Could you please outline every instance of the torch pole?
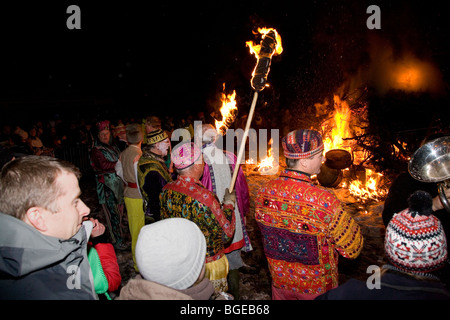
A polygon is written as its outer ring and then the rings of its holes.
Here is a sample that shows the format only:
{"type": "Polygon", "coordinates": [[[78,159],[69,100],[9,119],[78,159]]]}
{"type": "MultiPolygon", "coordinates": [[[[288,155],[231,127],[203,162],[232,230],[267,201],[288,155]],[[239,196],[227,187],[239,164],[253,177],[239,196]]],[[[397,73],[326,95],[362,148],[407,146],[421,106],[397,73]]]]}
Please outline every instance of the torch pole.
{"type": "Polygon", "coordinates": [[[253,99],[249,113],[244,133],[238,154],[231,182],[229,188],[229,192],[232,192],[234,188],[235,183],[240,166],[243,154],[245,150],[246,140],[247,139],[254,112],[256,104],[256,102],[258,98],[258,93],[256,90],[254,93],[253,99]]]}

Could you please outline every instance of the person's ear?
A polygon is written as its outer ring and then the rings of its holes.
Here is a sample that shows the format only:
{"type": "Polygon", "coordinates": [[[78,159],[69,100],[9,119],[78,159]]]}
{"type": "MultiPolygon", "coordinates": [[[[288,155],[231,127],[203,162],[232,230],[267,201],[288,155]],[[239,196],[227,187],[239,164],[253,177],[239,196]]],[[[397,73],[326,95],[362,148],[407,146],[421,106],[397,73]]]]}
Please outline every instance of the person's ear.
{"type": "Polygon", "coordinates": [[[305,169],[308,165],[308,163],[307,159],[299,159],[299,161],[298,162],[301,169],[305,169]]]}
{"type": "Polygon", "coordinates": [[[26,215],[26,222],[32,226],[36,229],[41,232],[43,232],[47,231],[47,227],[43,213],[43,209],[39,207],[32,207],[27,210],[26,215]]]}

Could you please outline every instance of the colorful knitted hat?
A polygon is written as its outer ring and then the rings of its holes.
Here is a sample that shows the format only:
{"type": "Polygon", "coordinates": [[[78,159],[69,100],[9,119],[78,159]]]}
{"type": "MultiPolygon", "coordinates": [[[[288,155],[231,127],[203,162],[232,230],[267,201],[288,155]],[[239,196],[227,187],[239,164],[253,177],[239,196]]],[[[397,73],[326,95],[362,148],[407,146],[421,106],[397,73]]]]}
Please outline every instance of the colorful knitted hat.
{"type": "Polygon", "coordinates": [[[157,129],[159,130],[151,131],[147,136],[147,144],[151,145],[154,144],[155,144],[168,138],[168,136],[166,132],[161,129],[157,129]]]}
{"type": "Polygon", "coordinates": [[[282,145],[284,152],[285,157],[291,159],[303,159],[311,157],[323,151],[324,147],[321,134],[314,130],[303,129],[305,130],[298,130],[292,131],[285,136],[282,140],[282,145]]]}
{"type": "Polygon", "coordinates": [[[184,169],[190,166],[196,162],[200,157],[202,153],[200,148],[192,142],[187,142],[177,146],[172,150],[171,157],[173,163],[176,169],[184,169]]]}
{"type": "Polygon", "coordinates": [[[445,263],[447,256],[447,246],[445,233],[440,222],[435,216],[430,214],[431,198],[430,194],[424,198],[424,191],[420,191],[413,194],[409,199],[409,207],[394,216],[391,220],[386,229],[385,246],[386,255],[391,264],[403,271],[418,274],[432,272],[442,267],[445,263]]]}
{"type": "Polygon", "coordinates": [[[110,126],[110,124],[109,120],[106,120],[98,122],[96,124],[98,131],[99,132],[105,130],[109,130],[110,126]]]}
{"type": "Polygon", "coordinates": [[[206,240],[200,228],[193,222],[184,218],[170,218],[161,220],[145,226],[140,230],[135,249],[136,263],[143,278],[176,289],[181,290],[186,289],[193,285],[198,278],[200,274],[206,258],[206,240]]]}

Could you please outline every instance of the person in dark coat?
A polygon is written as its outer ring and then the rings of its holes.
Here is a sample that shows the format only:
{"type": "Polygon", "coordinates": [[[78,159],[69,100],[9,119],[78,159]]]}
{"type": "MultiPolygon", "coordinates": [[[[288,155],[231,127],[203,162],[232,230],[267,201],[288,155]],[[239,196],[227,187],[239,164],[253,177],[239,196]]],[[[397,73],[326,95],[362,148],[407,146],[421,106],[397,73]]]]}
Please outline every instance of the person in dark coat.
{"type": "MultiPolygon", "coordinates": [[[[440,278],[448,257],[446,237],[440,222],[432,213],[432,198],[427,192],[417,191],[408,199],[409,207],[394,215],[386,229],[385,245],[386,257],[389,263],[382,267],[380,272],[368,277],[367,281],[352,279],[344,284],[317,297],[316,300],[450,300],[450,293],[440,278]]],[[[374,270],[379,269],[376,265],[374,270]]]]}

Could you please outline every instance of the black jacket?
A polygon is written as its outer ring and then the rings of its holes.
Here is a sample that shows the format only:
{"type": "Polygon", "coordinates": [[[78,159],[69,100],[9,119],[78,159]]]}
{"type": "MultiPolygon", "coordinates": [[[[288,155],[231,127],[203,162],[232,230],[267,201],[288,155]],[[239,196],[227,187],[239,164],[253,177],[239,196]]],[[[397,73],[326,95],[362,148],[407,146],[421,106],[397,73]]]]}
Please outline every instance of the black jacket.
{"type": "Polygon", "coordinates": [[[369,289],[366,282],[354,279],[351,279],[342,285],[323,294],[317,297],[316,300],[450,300],[450,294],[442,283],[438,281],[428,280],[418,280],[406,274],[402,274],[394,271],[394,272],[387,270],[380,278],[380,289],[369,289]]]}

